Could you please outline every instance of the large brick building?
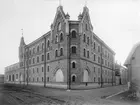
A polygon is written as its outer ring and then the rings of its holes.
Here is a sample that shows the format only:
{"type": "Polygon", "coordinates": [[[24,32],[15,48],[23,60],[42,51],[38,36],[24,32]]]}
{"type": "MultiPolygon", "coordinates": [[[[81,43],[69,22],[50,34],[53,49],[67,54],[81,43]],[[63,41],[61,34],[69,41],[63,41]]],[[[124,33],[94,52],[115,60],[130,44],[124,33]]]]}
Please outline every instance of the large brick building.
{"type": "Polygon", "coordinates": [[[115,83],[114,60],[114,55],[115,55],[114,51],[101,40],[93,31],[93,27],[90,19],[88,7],[84,6],[82,14],[78,15],[78,20],[71,22],[69,14],[65,14],[62,6],[58,6],[56,14],[53,22],[51,25],[51,30],[34,41],[26,45],[22,36],[19,48],[19,62],[13,65],[6,67],[5,74],[5,83],[13,83],[30,84],[34,85],[55,86],[60,86],[65,88],[69,88],[77,84],[83,86],[87,83],[89,83],[85,85],[96,87],[100,87],[104,85],[112,85],[115,83]]]}

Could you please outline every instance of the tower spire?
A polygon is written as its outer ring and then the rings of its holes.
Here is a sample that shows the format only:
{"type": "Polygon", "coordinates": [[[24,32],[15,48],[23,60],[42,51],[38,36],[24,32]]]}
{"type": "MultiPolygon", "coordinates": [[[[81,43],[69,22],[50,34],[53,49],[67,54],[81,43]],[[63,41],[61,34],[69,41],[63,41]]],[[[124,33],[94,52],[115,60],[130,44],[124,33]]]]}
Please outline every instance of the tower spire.
{"type": "Polygon", "coordinates": [[[85,0],[85,8],[87,5],[87,0],[85,0]]]}
{"type": "Polygon", "coordinates": [[[23,29],[21,29],[22,35],[23,38],[23,29]]]}
{"type": "Polygon", "coordinates": [[[59,6],[61,6],[61,0],[59,0],[59,6]]]}

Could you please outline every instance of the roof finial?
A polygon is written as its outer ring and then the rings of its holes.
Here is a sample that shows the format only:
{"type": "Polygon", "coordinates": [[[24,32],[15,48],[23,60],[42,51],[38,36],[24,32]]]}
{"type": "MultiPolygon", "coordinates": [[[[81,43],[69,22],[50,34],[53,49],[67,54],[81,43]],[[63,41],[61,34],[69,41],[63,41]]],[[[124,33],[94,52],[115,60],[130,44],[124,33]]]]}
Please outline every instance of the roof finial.
{"type": "Polygon", "coordinates": [[[87,5],[87,0],[85,0],[85,8],[87,5]]]}
{"type": "Polygon", "coordinates": [[[22,38],[23,36],[23,29],[21,29],[22,33],[22,38]]]}
{"type": "Polygon", "coordinates": [[[59,0],[59,6],[61,6],[61,0],[59,0]]]}

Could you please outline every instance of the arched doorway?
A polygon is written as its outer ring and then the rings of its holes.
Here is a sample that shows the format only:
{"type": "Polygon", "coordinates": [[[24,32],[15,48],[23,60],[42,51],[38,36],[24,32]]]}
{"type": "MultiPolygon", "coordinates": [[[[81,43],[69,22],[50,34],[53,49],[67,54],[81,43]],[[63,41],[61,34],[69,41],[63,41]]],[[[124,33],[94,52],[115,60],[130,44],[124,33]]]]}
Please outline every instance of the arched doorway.
{"type": "Polygon", "coordinates": [[[61,69],[57,70],[57,71],[55,75],[56,82],[64,82],[64,77],[63,73],[61,69]]]}
{"type": "Polygon", "coordinates": [[[87,70],[84,70],[83,78],[83,82],[88,82],[89,74],[87,70]]]}

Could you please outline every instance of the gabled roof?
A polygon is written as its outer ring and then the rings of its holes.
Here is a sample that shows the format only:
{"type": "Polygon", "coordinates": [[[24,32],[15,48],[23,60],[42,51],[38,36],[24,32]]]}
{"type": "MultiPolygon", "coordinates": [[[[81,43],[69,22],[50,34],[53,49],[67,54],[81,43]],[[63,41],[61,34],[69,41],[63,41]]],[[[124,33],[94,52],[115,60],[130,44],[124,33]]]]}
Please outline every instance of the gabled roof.
{"type": "Polygon", "coordinates": [[[136,44],[132,47],[132,48],[126,60],[125,61],[124,65],[126,66],[127,65],[131,63],[132,62],[130,62],[133,56],[133,55],[138,47],[140,46],[140,42],[136,44]]]}

